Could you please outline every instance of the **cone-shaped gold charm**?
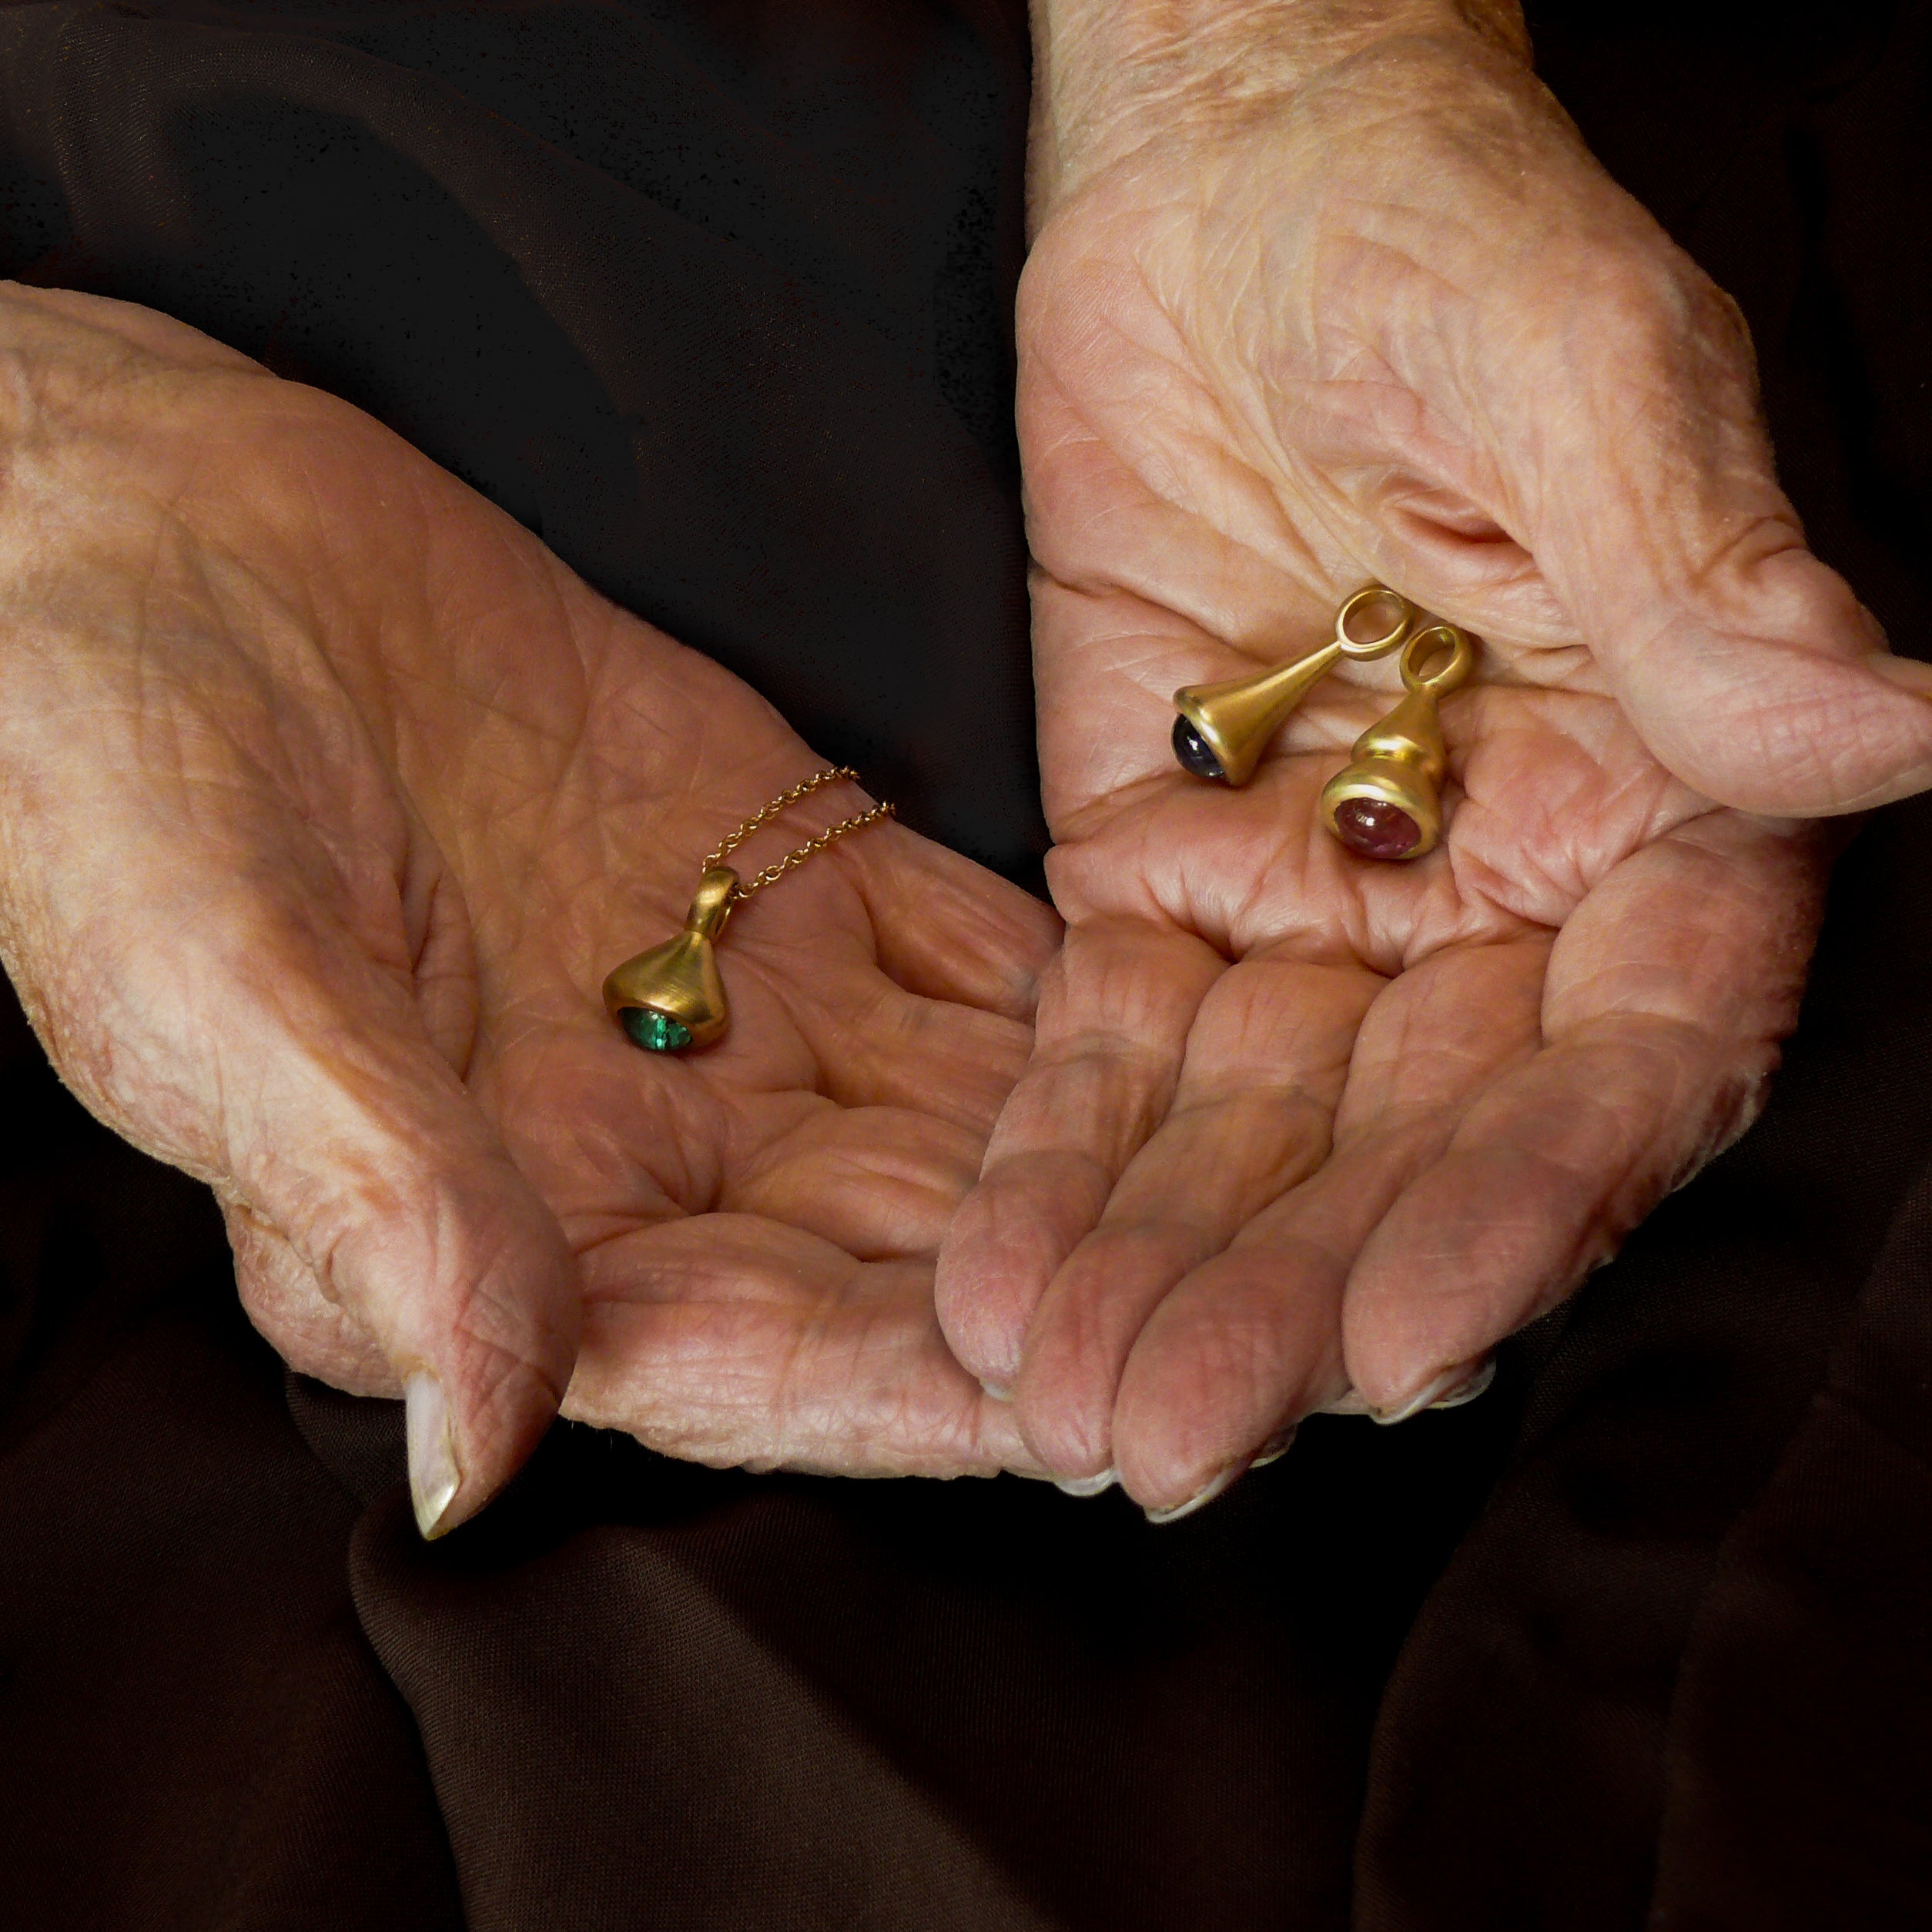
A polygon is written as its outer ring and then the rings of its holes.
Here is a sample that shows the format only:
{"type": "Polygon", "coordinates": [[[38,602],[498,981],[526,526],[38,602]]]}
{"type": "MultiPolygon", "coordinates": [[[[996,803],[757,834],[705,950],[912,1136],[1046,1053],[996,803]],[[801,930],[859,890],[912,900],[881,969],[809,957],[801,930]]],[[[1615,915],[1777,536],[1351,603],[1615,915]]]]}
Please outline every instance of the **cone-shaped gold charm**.
{"type": "Polygon", "coordinates": [[[739,876],[728,866],[718,866],[704,872],[681,933],[618,966],[606,979],[602,992],[606,1006],[635,1043],[651,1051],[668,1053],[709,1046],[723,1036],[729,1024],[728,1007],[715,953],[715,943],[723,929],[739,887],[739,876]]]}
{"type": "Polygon", "coordinates": [[[1403,645],[1418,614],[1406,599],[1378,584],[1370,584],[1351,595],[1337,612],[1333,638],[1299,658],[1269,671],[1227,681],[1184,688],[1174,695],[1177,715],[1172,737],[1176,757],[1183,767],[1197,775],[1241,786],[1249,781],[1269,741],[1311,688],[1344,657],[1358,660],[1375,659],[1403,645]],[[1394,612],[1393,626],[1365,640],[1351,633],[1351,620],[1378,603],[1394,612]]]}
{"type": "Polygon", "coordinates": [[[1439,701],[1465,681],[1475,665],[1475,645],[1468,635],[1453,625],[1437,623],[1408,640],[1400,662],[1405,694],[1395,708],[1357,739],[1349,763],[1324,788],[1320,804],[1324,822],[1343,844],[1367,857],[1405,861],[1422,856],[1438,844],[1443,824],[1438,785],[1446,768],[1446,752],[1439,725],[1439,701]],[[1421,668],[1446,651],[1444,661],[1425,676],[1421,668]]]}

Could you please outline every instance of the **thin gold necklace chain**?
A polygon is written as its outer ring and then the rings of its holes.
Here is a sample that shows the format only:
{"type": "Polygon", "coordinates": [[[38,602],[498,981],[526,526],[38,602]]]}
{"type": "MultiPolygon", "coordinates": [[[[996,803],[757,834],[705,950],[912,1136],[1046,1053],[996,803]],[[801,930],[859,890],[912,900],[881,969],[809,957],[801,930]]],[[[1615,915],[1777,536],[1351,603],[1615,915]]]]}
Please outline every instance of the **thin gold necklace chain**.
{"type": "MultiPolygon", "coordinates": [[[[842,779],[858,782],[859,774],[851,768],[840,767],[822,770],[778,795],[728,835],[705,861],[706,870],[717,868],[745,840],[788,808],[828,784],[842,779]]],[[[829,828],[735,888],[734,897],[744,899],[776,881],[839,839],[892,815],[893,806],[887,802],[829,828]]]]}

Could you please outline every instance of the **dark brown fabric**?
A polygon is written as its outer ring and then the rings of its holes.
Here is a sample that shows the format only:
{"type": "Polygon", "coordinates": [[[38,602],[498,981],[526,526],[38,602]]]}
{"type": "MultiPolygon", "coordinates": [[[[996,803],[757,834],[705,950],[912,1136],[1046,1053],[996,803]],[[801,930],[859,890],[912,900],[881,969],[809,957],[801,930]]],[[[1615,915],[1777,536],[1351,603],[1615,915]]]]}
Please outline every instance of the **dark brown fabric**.
{"type": "MultiPolygon", "coordinates": [[[[0,1924],[22,1927],[635,1928],[1373,1928],[1373,1932],[1924,1925],[1932,1863],[1932,807],[1883,813],[1842,867],[1806,1020],[1761,1127],[1662,1211],[1569,1309],[1515,1345],[1484,1402],[1389,1431],[1330,1419],[1199,1518],[1157,1530],[1126,1505],[1020,1483],[860,1485],[702,1472],[568,1426],[476,1525],[430,1549],[409,1528],[396,1411],[288,1379],[240,1318],[206,1196],[119,1146],[60,1092],[15,1015],[0,1026],[0,1924]]],[[[0,12],[0,269],[151,303],[376,411],[524,519],[594,581],[749,676],[825,749],[866,764],[929,829],[1025,877],[1036,859],[1006,316],[1016,257],[1025,55],[1014,7],[865,1],[12,7],[0,12]]],[[[1539,8],[1544,69],[1606,161],[1746,306],[1789,481],[1816,538],[1911,649],[1927,612],[1927,6],[1539,8]]]]}
{"type": "MultiPolygon", "coordinates": [[[[1359,1924],[1381,1932],[1421,1928],[1924,1927],[1932,1863],[1932,1517],[1925,1455],[1932,1415],[1932,1308],[1919,1195],[1932,1146],[1932,919],[1925,902],[1932,811],[1920,800],[1880,815],[1840,868],[1803,1020],[1764,1121],[1736,1150],[1662,1209],[1572,1308],[1531,1398],[1512,1462],[1411,1635],[1383,1711],[1359,1855],[1359,1924]]],[[[1932,411],[1926,379],[1932,49],[1927,8],[1637,8],[1551,5],[1535,16],[1542,69],[1601,157],[1743,305],[1753,327],[1783,476],[1820,553],[1847,572],[1903,651],[1924,656],[1932,597],[1932,411]]]]}
{"type": "Polygon", "coordinates": [[[71,1150],[57,1162],[22,1152],[15,1182],[69,1198],[36,1287],[44,1328],[66,1333],[129,1271],[126,1252],[85,1261],[117,1181],[129,1250],[186,1220],[188,1234],[84,1368],[31,1353],[17,1385],[37,1420],[1,1455],[0,1847],[10,1927],[678,1928],[1154,1927],[1340,1925],[1369,1726],[1388,1659],[1508,1430],[1508,1405],[1434,1418],[1426,1435],[1330,1426],[1217,1511],[1158,1536],[1116,1498],[1082,1505],[1036,1484],[854,1484],[724,1475],[671,1464],[596,1431],[560,1428],[528,1472],[472,1529],[426,1548],[410,1526],[395,1411],[285,1378],[241,1321],[196,1190],[154,1170],[41,1093],[38,1113],[65,1123],[71,1150]]]}
{"type": "Polygon", "coordinates": [[[0,1219],[9,1372],[0,1418],[0,1924],[83,1928],[460,1926],[455,1877],[407,1706],[370,1662],[342,1556],[360,1508],[292,1429],[273,1362],[238,1314],[219,1218],[203,1191],[122,1147],[61,1093],[11,1000],[0,1019],[0,1219]]]}

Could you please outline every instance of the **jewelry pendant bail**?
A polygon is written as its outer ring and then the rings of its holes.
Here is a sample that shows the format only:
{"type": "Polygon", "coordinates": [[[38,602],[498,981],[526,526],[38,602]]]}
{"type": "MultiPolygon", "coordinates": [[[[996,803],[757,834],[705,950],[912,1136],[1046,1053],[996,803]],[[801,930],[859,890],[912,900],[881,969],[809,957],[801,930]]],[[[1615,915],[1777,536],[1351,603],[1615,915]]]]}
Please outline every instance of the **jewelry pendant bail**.
{"type": "Polygon", "coordinates": [[[1454,625],[1438,622],[1409,638],[1402,650],[1400,667],[1405,693],[1396,707],[1355,741],[1350,762],[1324,787],[1319,805],[1324,822],[1341,843],[1364,857],[1403,862],[1423,856],[1438,843],[1443,822],[1439,787],[1448,762],[1439,722],[1439,702],[1465,682],[1475,665],[1476,646],[1468,635],[1454,625]],[[1425,675],[1422,668],[1446,651],[1445,661],[1425,675]]]}
{"type": "Polygon", "coordinates": [[[1371,661],[1404,645],[1419,614],[1406,598],[1378,583],[1370,583],[1353,593],[1338,609],[1331,639],[1287,664],[1231,681],[1182,688],[1173,697],[1177,713],[1172,740],[1177,760],[1194,775],[1240,787],[1249,782],[1270,740],[1311,689],[1341,660],[1371,661]],[[1376,604],[1394,607],[1394,625],[1368,638],[1358,639],[1351,632],[1351,621],[1376,604]]]}
{"type": "Polygon", "coordinates": [[[729,866],[717,866],[704,872],[681,933],[667,942],[635,956],[610,973],[602,987],[605,1006],[634,1043],[651,1052],[673,1053],[709,1046],[722,1037],[729,1026],[729,1010],[714,949],[738,894],[739,875],[729,866]]]}

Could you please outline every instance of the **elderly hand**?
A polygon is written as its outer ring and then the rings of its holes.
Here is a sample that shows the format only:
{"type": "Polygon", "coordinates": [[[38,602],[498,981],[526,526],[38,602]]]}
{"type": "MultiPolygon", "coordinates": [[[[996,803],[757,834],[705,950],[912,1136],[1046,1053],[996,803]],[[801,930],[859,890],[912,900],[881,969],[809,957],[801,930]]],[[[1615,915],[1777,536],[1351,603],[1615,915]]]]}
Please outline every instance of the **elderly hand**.
{"type": "Polygon", "coordinates": [[[1214,1493],[1302,1414],[1338,1403],[1395,1417],[1468,1384],[1493,1343],[1562,1297],[1658,1200],[1750,1123],[1793,1015],[1817,916],[1823,842],[1793,820],[1868,806],[1932,782],[1932,677],[1893,659],[1846,585],[1806,551],[1756,417],[1750,347],[1734,308],[1601,172],[1526,65],[1513,12],[1344,0],[1158,7],[1057,0],[1043,10],[1034,159],[1037,239],[1022,284],[1020,427],[1028,479],[1042,752],[1066,952],[1043,986],[1036,1049],[940,1260],[941,1318],[961,1360],[1015,1400],[1028,1441],[1063,1478],[1098,1479],[1110,1467],[1147,1505],[1167,1510],[1214,1493]],[[1289,725],[1250,789],[1230,793],[1181,773],[1167,748],[1173,690],[1278,661],[1324,638],[1338,600],[1372,576],[1485,639],[1481,681],[1445,706],[1455,813],[1442,848],[1406,868],[1349,856],[1317,823],[1318,793],[1394,685],[1388,666],[1337,675],[1289,725]]]}
{"type": "MultiPolygon", "coordinates": [[[[63,1075],[95,1112],[142,1147],[213,1183],[226,1210],[249,1311],[293,1366],[353,1391],[409,1395],[412,1477],[424,1530],[444,1530],[479,1508],[530,1448],[557,1406],[703,1461],[937,1473],[1026,1460],[1011,1422],[946,1352],[932,1311],[931,1257],[1027,1048],[1033,984],[1057,929],[1029,897],[893,825],[842,840],[737,913],[723,948],[733,1031],[708,1054],[658,1059],[627,1043],[598,997],[608,968],[679,926],[705,852],[742,818],[821,763],[748,689],[595,596],[525,532],[367,418],[149,312],[77,296],[2,293],[0,548],[7,647],[0,661],[0,939],[29,1012],[63,1075]]],[[[738,855],[755,867],[861,805],[849,786],[819,792],[738,855]]]]}

